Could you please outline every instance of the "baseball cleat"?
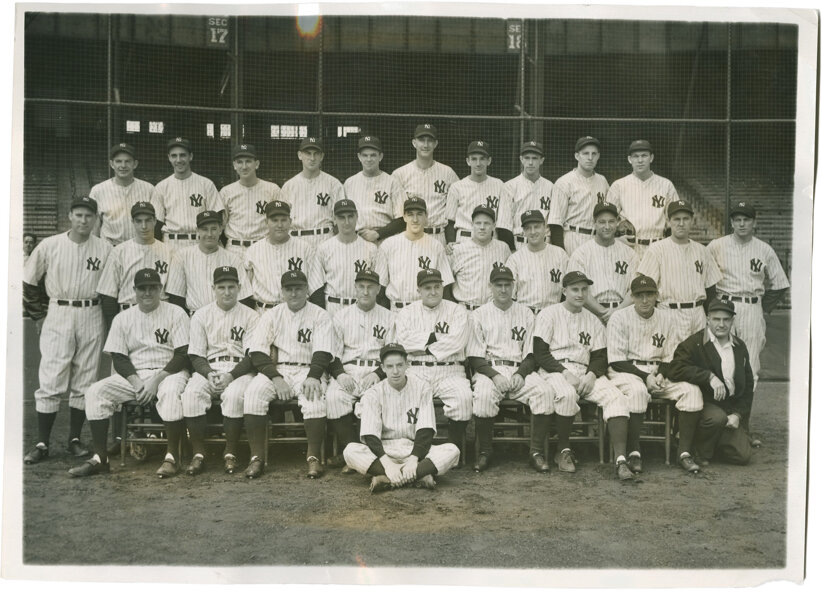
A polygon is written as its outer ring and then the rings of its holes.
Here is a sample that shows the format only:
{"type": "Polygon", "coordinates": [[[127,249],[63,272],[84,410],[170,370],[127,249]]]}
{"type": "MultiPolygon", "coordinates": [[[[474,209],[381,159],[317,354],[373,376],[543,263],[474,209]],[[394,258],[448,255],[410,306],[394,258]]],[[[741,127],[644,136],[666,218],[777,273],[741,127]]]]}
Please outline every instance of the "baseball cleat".
{"type": "Polygon", "coordinates": [[[346,464],[347,465],[343,466],[340,472],[341,474],[346,475],[352,474],[356,472],[356,470],[346,464]]]}
{"type": "Polygon", "coordinates": [[[73,438],[75,439],[70,440],[67,446],[67,452],[75,457],[80,458],[86,457],[90,454],[89,450],[82,444],[78,438],[73,438]]]}
{"type": "Polygon", "coordinates": [[[344,457],[341,455],[337,455],[330,458],[326,461],[327,466],[334,468],[340,468],[345,466],[346,464],[344,457]]]}
{"type": "Polygon", "coordinates": [[[247,468],[244,473],[246,478],[255,479],[259,477],[263,474],[264,470],[264,464],[262,460],[258,458],[254,457],[250,462],[247,468]]]}
{"type": "Polygon", "coordinates": [[[224,457],[224,467],[225,473],[232,474],[237,470],[237,461],[236,457],[232,454],[226,454],[224,457]]]}
{"type": "Polygon", "coordinates": [[[575,461],[572,453],[570,449],[564,449],[563,451],[554,456],[554,461],[558,466],[560,472],[574,473],[576,469],[575,466],[575,461]]]}
{"type": "Polygon", "coordinates": [[[202,473],[204,469],[204,458],[200,455],[195,455],[192,459],[189,465],[186,470],[186,474],[193,476],[202,473]]]}
{"type": "Polygon", "coordinates": [[[429,474],[421,478],[414,482],[414,487],[426,489],[430,490],[434,490],[437,484],[432,475],[429,474]]]}
{"type": "Polygon", "coordinates": [[[699,473],[700,468],[694,461],[689,453],[683,453],[680,457],[678,461],[679,465],[686,471],[689,473],[699,473]]]}
{"type": "Polygon", "coordinates": [[[103,463],[90,459],[75,467],[69,469],[68,474],[72,477],[82,477],[100,474],[106,474],[110,473],[110,462],[103,463]]]}
{"type": "Polygon", "coordinates": [[[550,472],[550,466],[548,462],[542,454],[534,452],[530,456],[529,461],[529,465],[536,471],[540,473],[546,473],[550,472]]]}
{"type": "Polygon", "coordinates": [[[643,470],[641,455],[637,454],[630,454],[627,461],[628,467],[633,473],[641,473],[643,470]]]}
{"type": "Polygon", "coordinates": [[[307,477],[312,479],[316,479],[320,477],[323,472],[323,468],[319,461],[316,457],[311,456],[307,458],[308,468],[307,477]]]}
{"type": "Polygon", "coordinates": [[[41,443],[37,445],[28,453],[24,457],[24,464],[34,464],[39,462],[49,456],[49,451],[48,447],[41,443]]]}
{"type": "Polygon", "coordinates": [[[478,459],[474,467],[474,472],[481,472],[487,470],[489,466],[490,462],[490,456],[485,452],[479,454],[478,459]]]}
{"type": "Polygon", "coordinates": [[[705,467],[710,465],[710,460],[709,460],[698,455],[694,455],[693,459],[696,464],[700,467],[705,467]]]}
{"type": "Polygon", "coordinates": [[[627,481],[633,479],[633,474],[626,461],[622,460],[616,463],[616,473],[618,477],[621,481],[627,481]]]}
{"type": "Polygon", "coordinates": [[[177,474],[177,464],[171,460],[167,459],[163,461],[160,467],[156,472],[159,478],[163,478],[172,477],[177,474]]]}
{"type": "Polygon", "coordinates": [[[391,488],[391,483],[387,476],[383,475],[372,476],[370,487],[370,491],[372,494],[381,492],[387,490],[391,488]]]}
{"type": "Polygon", "coordinates": [[[110,455],[115,455],[120,454],[121,450],[121,437],[115,437],[110,444],[107,449],[107,453],[110,455]]]}

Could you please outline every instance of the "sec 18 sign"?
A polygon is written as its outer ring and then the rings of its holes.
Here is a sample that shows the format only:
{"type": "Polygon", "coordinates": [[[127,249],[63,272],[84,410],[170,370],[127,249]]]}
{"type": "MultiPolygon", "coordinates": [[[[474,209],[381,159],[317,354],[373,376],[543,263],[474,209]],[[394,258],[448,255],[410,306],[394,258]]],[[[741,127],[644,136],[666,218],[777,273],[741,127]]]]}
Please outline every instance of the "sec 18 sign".
{"type": "Polygon", "coordinates": [[[225,47],[229,44],[230,21],[229,17],[207,17],[206,40],[207,45],[225,47]]]}
{"type": "Polygon", "coordinates": [[[506,48],[507,52],[517,53],[520,52],[522,45],[522,32],[523,26],[521,20],[506,20],[506,48]]]}

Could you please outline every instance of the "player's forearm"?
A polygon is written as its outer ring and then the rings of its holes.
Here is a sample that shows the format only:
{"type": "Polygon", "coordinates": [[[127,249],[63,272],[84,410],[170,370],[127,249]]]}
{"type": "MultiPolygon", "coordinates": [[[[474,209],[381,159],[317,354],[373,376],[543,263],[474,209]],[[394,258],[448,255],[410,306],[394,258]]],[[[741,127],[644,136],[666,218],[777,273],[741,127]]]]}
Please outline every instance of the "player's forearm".
{"type": "Polygon", "coordinates": [[[173,357],[162,370],[169,374],[175,374],[189,367],[189,363],[187,354],[188,348],[188,344],[177,348],[175,348],[173,357]]]}
{"type": "Polygon", "coordinates": [[[788,288],[784,288],[777,290],[766,290],[762,298],[762,307],[764,312],[768,314],[779,304],[786,293],[788,288]]]}
{"type": "Polygon", "coordinates": [[[307,377],[311,377],[319,380],[330,364],[333,358],[331,354],[323,351],[317,351],[312,354],[311,363],[307,377]]]}
{"type": "Polygon", "coordinates": [[[648,374],[641,370],[630,361],[626,360],[624,361],[615,361],[608,364],[614,371],[622,373],[628,373],[641,378],[644,382],[648,374]]]}
{"type": "Polygon", "coordinates": [[[378,235],[380,240],[384,240],[405,230],[406,225],[404,220],[401,216],[389,222],[386,226],[374,229],[378,235]]]}
{"type": "Polygon", "coordinates": [[[537,366],[549,373],[561,373],[566,370],[563,365],[553,357],[550,351],[549,345],[546,343],[540,337],[534,337],[534,350],[533,355],[536,361],[537,366]]]}
{"type": "Polygon", "coordinates": [[[382,442],[377,436],[371,435],[365,435],[361,438],[363,443],[367,446],[376,457],[378,459],[382,457],[385,453],[382,442]]]}
{"type": "Polygon", "coordinates": [[[467,341],[466,337],[467,329],[457,334],[440,335],[436,342],[428,345],[427,351],[435,357],[439,362],[448,357],[460,352],[465,348],[467,341]]]}
{"type": "Polygon", "coordinates": [[[193,354],[189,354],[189,359],[192,366],[194,370],[202,376],[208,379],[208,376],[213,370],[206,359],[201,356],[193,354]]]}
{"type": "Polygon", "coordinates": [[[424,428],[418,430],[415,434],[414,445],[411,454],[417,457],[420,461],[424,459],[430,450],[434,436],[434,430],[431,428],[424,428]]]}
{"type": "Polygon", "coordinates": [[[230,372],[230,374],[234,380],[236,380],[244,375],[253,373],[254,369],[250,356],[245,356],[230,372]]]}
{"type": "Polygon", "coordinates": [[[46,313],[46,304],[43,300],[42,294],[39,286],[23,282],[23,305],[24,309],[32,319],[39,320],[45,317],[46,313]]]}
{"type": "Polygon", "coordinates": [[[255,352],[253,351],[248,354],[254,368],[257,372],[261,373],[270,379],[281,377],[275,366],[271,360],[271,358],[268,354],[261,352],[255,352]]]}
{"type": "Polygon", "coordinates": [[[562,225],[549,224],[548,226],[550,234],[550,243],[554,245],[564,249],[564,231],[562,225]]]}
{"type": "Polygon", "coordinates": [[[484,357],[470,356],[467,359],[469,365],[473,371],[480,373],[491,379],[500,374],[496,370],[495,371],[484,357]]]}
{"type": "Polygon", "coordinates": [[[116,373],[122,377],[130,380],[130,377],[138,375],[136,369],[128,356],[117,353],[111,353],[112,365],[116,373]]]}
{"type": "Polygon", "coordinates": [[[593,373],[596,377],[600,377],[606,374],[608,365],[607,358],[607,351],[604,347],[591,352],[589,359],[588,372],[593,373]]]}

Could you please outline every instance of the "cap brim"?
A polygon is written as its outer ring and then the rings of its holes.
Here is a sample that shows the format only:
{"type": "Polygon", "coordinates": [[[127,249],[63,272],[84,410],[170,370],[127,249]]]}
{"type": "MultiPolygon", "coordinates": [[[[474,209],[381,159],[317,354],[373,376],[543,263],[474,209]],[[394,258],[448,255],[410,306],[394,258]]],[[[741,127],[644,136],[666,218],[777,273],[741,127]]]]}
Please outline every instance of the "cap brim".
{"type": "Polygon", "coordinates": [[[563,284],[562,283],[563,287],[565,287],[579,283],[584,282],[588,285],[593,285],[593,281],[589,279],[585,278],[586,279],[579,278],[581,279],[576,279],[563,284]]]}
{"type": "Polygon", "coordinates": [[[324,152],[323,148],[321,146],[313,144],[309,144],[309,145],[302,146],[300,147],[300,151],[306,150],[309,149],[315,149],[324,152]]]}
{"type": "Polygon", "coordinates": [[[228,276],[224,276],[214,280],[214,284],[216,284],[225,281],[232,281],[236,283],[239,283],[239,279],[236,277],[228,276]]]}
{"type": "Polygon", "coordinates": [[[634,294],[646,292],[649,292],[658,293],[658,288],[654,288],[647,286],[645,287],[640,287],[636,289],[631,290],[631,293],[634,294]]]}
{"type": "Polygon", "coordinates": [[[200,228],[206,225],[214,223],[215,224],[221,224],[220,220],[216,219],[214,219],[208,218],[210,219],[202,220],[197,224],[197,228],[200,228]]]}
{"type": "Polygon", "coordinates": [[[250,158],[257,159],[257,155],[247,152],[241,152],[243,153],[234,154],[233,159],[241,158],[242,157],[246,157],[250,158]]]}

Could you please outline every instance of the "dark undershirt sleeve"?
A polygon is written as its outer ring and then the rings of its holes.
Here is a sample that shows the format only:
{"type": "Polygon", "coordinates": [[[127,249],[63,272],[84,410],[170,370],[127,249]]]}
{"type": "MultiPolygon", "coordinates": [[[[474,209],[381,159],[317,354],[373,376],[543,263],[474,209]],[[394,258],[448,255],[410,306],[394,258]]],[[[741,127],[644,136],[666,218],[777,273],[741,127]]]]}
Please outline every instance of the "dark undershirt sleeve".
{"type": "Polygon", "coordinates": [[[769,314],[777,306],[784,296],[788,288],[785,288],[777,290],[765,290],[762,300],[762,306],[764,313],[769,314]]]}
{"type": "Polygon", "coordinates": [[[325,284],[316,290],[309,296],[308,301],[324,309],[326,308],[326,303],[325,294],[326,284],[325,284]]]}
{"type": "Polygon", "coordinates": [[[194,370],[202,376],[208,378],[209,373],[213,371],[206,358],[198,355],[190,354],[189,357],[192,366],[194,370]]]}
{"type": "Polygon", "coordinates": [[[480,373],[491,379],[500,373],[493,369],[486,359],[481,357],[469,356],[467,360],[470,367],[473,371],[480,373]]]}
{"type": "Polygon", "coordinates": [[[336,356],[329,365],[328,370],[331,376],[336,379],[337,377],[345,372],[341,360],[336,356]]]}
{"type": "Polygon", "coordinates": [[[382,442],[379,438],[373,435],[366,435],[362,437],[362,440],[371,451],[378,459],[385,454],[382,442]]]}
{"type": "Polygon", "coordinates": [[[554,245],[564,249],[564,232],[563,227],[559,225],[552,224],[548,225],[550,234],[550,243],[554,245]]]}
{"type": "Polygon", "coordinates": [[[240,300],[240,304],[242,304],[254,310],[256,310],[256,304],[254,299],[252,295],[247,297],[240,300]]]}
{"type": "Polygon", "coordinates": [[[46,316],[47,308],[47,301],[44,301],[44,296],[39,286],[30,284],[23,282],[23,306],[26,313],[34,320],[40,320],[46,316]]]}
{"type": "Polygon", "coordinates": [[[539,337],[534,337],[534,351],[533,355],[535,359],[537,366],[549,373],[562,373],[566,368],[552,356],[549,346],[539,337]]]}
{"type": "Polygon", "coordinates": [[[307,377],[311,377],[319,380],[330,364],[333,358],[331,354],[327,352],[318,351],[313,353],[312,358],[307,377]]]}
{"type": "Polygon", "coordinates": [[[106,295],[100,294],[101,306],[106,328],[106,330],[110,330],[111,324],[114,318],[119,312],[119,304],[116,298],[106,295]]]}
{"type": "Polygon", "coordinates": [[[641,378],[643,383],[647,377],[648,373],[646,373],[640,369],[630,361],[618,361],[610,363],[609,366],[618,372],[632,374],[641,378]]]}
{"type": "Polygon", "coordinates": [[[707,313],[709,304],[714,297],[716,297],[716,286],[709,286],[711,287],[705,288],[706,298],[703,305],[703,310],[707,313]]]}
{"type": "Polygon", "coordinates": [[[270,356],[262,352],[251,352],[249,355],[253,366],[256,371],[263,374],[270,379],[273,379],[281,376],[271,360],[270,356]]]}
{"type": "Polygon", "coordinates": [[[414,444],[411,454],[415,456],[420,460],[424,459],[430,450],[434,436],[434,430],[431,428],[424,428],[417,431],[415,435],[414,444]]]}
{"type": "Polygon", "coordinates": [[[390,300],[386,297],[386,290],[385,286],[381,286],[380,292],[378,294],[376,302],[379,305],[391,311],[391,304],[390,300]]]}
{"type": "Polygon", "coordinates": [[[406,226],[403,217],[397,217],[388,224],[383,227],[377,228],[375,230],[378,235],[380,240],[384,240],[405,230],[406,226]]]}
{"type": "Polygon", "coordinates": [[[111,353],[112,365],[116,373],[127,380],[132,375],[138,374],[137,373],[136,369],[128,356],[117,353],[111,353]]]}
{"type": "Polygon", "coordinates": [[[496,231],[498,239],[503,242],[507,244],[512,252],[516,251],[515,239],[513,234],[510,230],[503,228],[497,228],[496,231]]]}
{"type": "Polygon", "coordinates": [[[167,293],[167,301],[170,303],[180,307],[188,314],[189,312],[187,308],[185,298],[175,295],[167,293]]]}
{"type": "Polygon", "coordinates": [[[252,373],[254,371],[253,367],[252,362],[249,356],[245,356],[230,372],[231,376],[235,380],[244,375],[252,373]]]}
{"type": "Polygon", "coordinates": [[[606,348],[601,348],[590,353],[589,363],[587,371],[593,373],[596,377],[600,377],[606,374],[608,365],[607,360],[607,352],[606,348]]]}
{"type": "Polygon", "coordinates": [[[519,367],[516,372],[522,377],[524,378],[526,377],[537,369],[536,361],[533,354],[529,354],[521,363],[519,367]]]}
{"type": "Polygon", "coordinates": [[[174,374],[185,369],[189,366],[189,362],[187,354],[188,345],[175,348],[173,357],[162,370],[170,374],[174,374]]]}
{"type": "Polygon", "coordinates": [[[456,235],[455,222],[449,219],[446,224],[445,229],[444,236],[445,234],[446,243],[453,243],[456,239],[456,235]]]}

